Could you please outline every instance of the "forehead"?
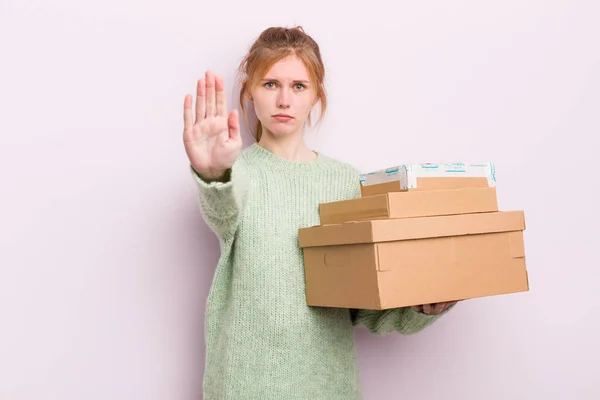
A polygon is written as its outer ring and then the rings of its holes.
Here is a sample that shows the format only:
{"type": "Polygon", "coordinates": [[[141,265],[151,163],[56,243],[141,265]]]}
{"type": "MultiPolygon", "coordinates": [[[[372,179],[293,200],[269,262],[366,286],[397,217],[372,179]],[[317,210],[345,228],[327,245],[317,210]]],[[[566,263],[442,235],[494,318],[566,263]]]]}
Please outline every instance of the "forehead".
{"type": "Polygon", "coordinates": [[[275,63],[267,72],[265,78],[275,79],[283,81],[303,80],[308,81],[310,77],[309,73],[304,63],[296,55],[291,55],[275,63]]]}

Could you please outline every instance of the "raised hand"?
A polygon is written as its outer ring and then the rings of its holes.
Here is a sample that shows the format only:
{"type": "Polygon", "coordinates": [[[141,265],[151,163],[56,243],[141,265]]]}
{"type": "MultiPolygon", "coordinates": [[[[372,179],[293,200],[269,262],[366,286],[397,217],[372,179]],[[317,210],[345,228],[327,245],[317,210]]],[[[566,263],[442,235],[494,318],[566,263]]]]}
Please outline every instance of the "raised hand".
{"type": "Polygon", "coordinates": [[[242,148],[242,142],[240,134],[239,114],[235,109],[227,116],[225,89],[223,79],[219,76],[215,76],[211,71],[207,71],[203,79],[198,80],[195,113],[195,122],[192,113],[192,96],[189,94],[185,96],[184,105],[184,128],[183,139],[186,153],[193,169],[203,178],[210,181],[223,179],[228,169],[232,167],[242,148]]]}

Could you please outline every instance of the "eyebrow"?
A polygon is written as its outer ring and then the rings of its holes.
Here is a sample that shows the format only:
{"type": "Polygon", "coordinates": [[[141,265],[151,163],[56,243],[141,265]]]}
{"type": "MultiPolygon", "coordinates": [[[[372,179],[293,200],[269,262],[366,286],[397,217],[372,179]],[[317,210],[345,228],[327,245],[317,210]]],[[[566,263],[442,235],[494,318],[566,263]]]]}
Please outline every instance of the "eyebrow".
{"type": "MultiPolygon", "coordinates": [[[[266,79],[262,79],[261,82],[275,82],[280,83],[280,81],[276,79],[272,78],[274,79],[268,78],[264,78],[266,79]]],[[[311,82],[307,80],[294,80],[293,83],[299,83],[308,84],[311,82]]]]}

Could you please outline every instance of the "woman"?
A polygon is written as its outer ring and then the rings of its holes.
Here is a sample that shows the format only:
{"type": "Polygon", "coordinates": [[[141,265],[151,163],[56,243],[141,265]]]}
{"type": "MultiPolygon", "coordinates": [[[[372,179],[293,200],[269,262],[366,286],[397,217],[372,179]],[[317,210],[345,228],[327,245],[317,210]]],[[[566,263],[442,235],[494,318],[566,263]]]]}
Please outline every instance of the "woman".
{"type": "Polygon", "coordinates": [[[222,253],[207,300],[206,325],[206,368],[204,380],[205,399],[349,400],[361,397],[352,327],[362,324],[377,336],[394,331],[408,334],[419,331],[434,321],[453,304],[445,303],[379,311],[310,307],[306,305],[302,252],[298,245],[298,229],[319,224],[318,204],[360,196],[359,172],[352,166],[335,160],[308,148],[304,141],[303,130],[313,108],[320,103],[321,118],[327,105],[324,83],[324,68],[318,45],[299,27],[292,29],[270,28],[262,33],[240,65],[241,85],[240,104],[246,118],[246,103],[252,102],[259,123],[254,134],[257,142],[242,150],[238,112],[234,110],[228,114],[223,79],[209,71],[198,81],[195,121],[192,114],[192,96],[186,95],[184,105],[184,144],[198,190],[201,209],[206,222],[219,237],[222,253]]]}

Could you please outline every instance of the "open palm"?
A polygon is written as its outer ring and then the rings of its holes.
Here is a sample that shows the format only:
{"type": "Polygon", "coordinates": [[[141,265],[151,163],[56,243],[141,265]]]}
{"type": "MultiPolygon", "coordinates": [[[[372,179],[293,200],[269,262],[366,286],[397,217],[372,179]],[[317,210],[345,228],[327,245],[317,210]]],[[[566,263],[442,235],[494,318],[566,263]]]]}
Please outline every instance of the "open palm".
{"type": "Polygon", "coordinates": [[[201,176],[211,180],[220,178],[233,165],[243,147],[240,132],[239,115],[235,109],[227,116],[225,89],[223,79],[214,75],[211,71],[207,71],[203,79],[198,80],[195,113],[195,122],[192,113],[192,95],[186,95],[184,102],[184,130],[183,139],[186,153],[194,170],[201,176]]]}

